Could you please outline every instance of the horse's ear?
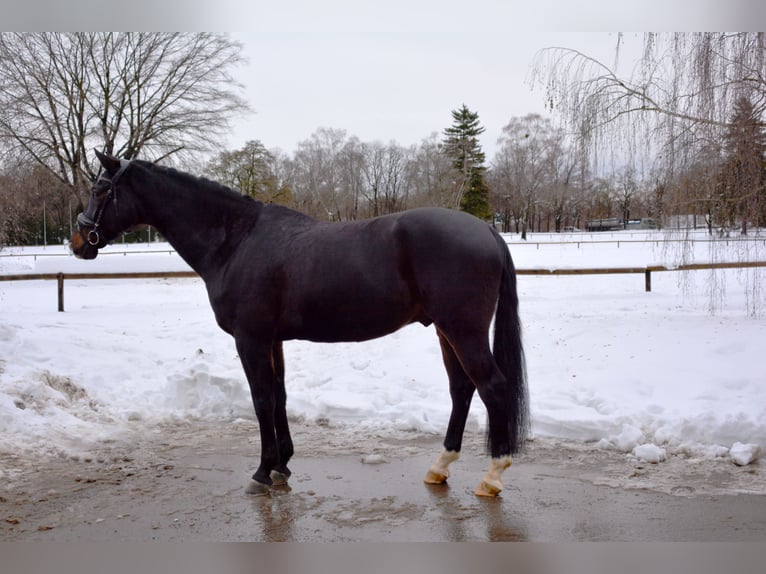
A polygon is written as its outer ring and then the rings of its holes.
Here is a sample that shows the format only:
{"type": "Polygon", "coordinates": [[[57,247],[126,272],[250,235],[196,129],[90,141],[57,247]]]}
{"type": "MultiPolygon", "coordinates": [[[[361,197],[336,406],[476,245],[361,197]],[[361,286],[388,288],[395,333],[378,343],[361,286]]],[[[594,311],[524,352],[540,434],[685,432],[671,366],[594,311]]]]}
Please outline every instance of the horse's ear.
{"type": "Polygon", "coordinates": [[[115,157],[105,153],[101,152],[97,150],[94,150],[97,157],[104,169],[110,174],[115,174],[119,169],[121,165],[119,159],[115,157]]]}

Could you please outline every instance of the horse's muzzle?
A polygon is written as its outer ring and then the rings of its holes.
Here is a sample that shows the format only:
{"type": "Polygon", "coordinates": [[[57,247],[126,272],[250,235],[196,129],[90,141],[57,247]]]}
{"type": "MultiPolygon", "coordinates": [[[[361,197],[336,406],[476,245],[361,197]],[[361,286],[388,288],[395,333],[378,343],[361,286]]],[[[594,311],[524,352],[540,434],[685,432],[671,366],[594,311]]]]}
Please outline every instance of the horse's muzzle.
{"type": "Polygon", "coordinates": [[[98,254],[98,247],[92,244],[86,239],[87,235],[80,231],[73,233],[70,243],[70,249],[75,256],[82,259],[91,260],[96,258],[98,254]]]}

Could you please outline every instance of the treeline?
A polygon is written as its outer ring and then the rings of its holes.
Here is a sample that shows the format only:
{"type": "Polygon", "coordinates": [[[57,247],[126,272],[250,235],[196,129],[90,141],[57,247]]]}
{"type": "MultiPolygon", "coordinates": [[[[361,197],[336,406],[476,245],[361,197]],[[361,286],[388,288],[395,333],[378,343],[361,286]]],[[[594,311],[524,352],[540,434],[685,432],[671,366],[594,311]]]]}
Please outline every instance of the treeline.
{"type": "MultiPolygon", "coordinates": [[[[721,142],[730,152],[718,158],[700,158],[699,164],[671,179],[659,172],[642,174],[627,166],[607,176],[595,176],[587,160],[551,120],[535,114],[513,119],[505,126],[497,153],[482,170],[489,208],[489,217],[503,231],[523,234],[527,232],[558,232],[585,229],[587,220],[614,217],[627,221],[633,218],[653,218],[661,225],[707,227],[711,234],[720,228],[766,227],[766,207],[763,130],[748,130],[749,123],[759,126],[745,102],[740,102],[729,142],[721,142]],[[741,193],[749,181],[758,181],[752,194],[741,193]],[[735,137],[743,132],[755,135],[752,139],[735,137]]],[[[289,155],[258,140],[249,141],[241,149],[226,151],[190,170],[225,184],[259,200],[285,205],[321,219],[332,221],[366,218],[422,206],[439,206],[460,209],[466,179],[447,152],[444,134],[433,134],[411,148],[393,142],[363,142],[341,129],[319,128],[289,155]]],[[[57,244],[68,238],[81,205],[79,196],[39,165],[21,163],[0,172],[1,207],[6,244],[57,244]]],[[[147,233],[137,233],[126,240],[146,240],[147,233]]]]}
{"type": "MultiPolygon", "coordinates": [[[[489,209],[488,215],[502,231],[524,234],[528,231],[555,232],[584,229],[589,219],[617,218],[625,222],[638,218],[652,218],[659,226],[706,227],[711,234],[718,229],[766,227],[766,138],[763,124],[748,99],[736,101],[729,125],[716,145],[717,154],[700,152],[698,161],[670,172],[659,167],[642,171],[627,162],[606,175],[593,173],[591,157],[582,151],[581,143],[553,124],[550,118],[535,114],[512,119],[504,128],[496,154],[486,166],[482,164],[479,173],[484,182],[489,209]]],[[[204,174],[263,201],[280,203],[326,220],[359,219],[421,206],[439,206],[472,210],[462,202],[467,179],[450,151],[448,131],[428,137],[416,146],[404,147],[394,142],[363,142],[342,130],[321,128],[300,144],[292,155],[269,149],[259,140],[249,141],[243,149],[222,153],[205,167],[204,174]]]]}
{"type": "MultiPolygon", "coordinates": [[[[740,214],[753,213],[751,227],[764,226],[763,161],[759,163],[760,192],[747,196],[740,194],[745,153],[735,152],[717,162],[701,160],[696,170],[688,170],[672,182],[658,173],[641,176],[633,169],[623,168],[607,177],[592,175],[585,160],[549,119],[536,115],[513,119],[505,129],[497,153],[483,171],[491,215],[499,230],[516,233],[584,230],[589,219],[618,217],[623,220],[648,216],[667,226],[706,226],[711,233],[720,228],[747,225],[740,214]]],[[[461,207],[463,176],[445,150],[444,134],[434,134],[415,146],[406,147],[394,142],[364,142],[340,129],[320,128],[288,155],[257,140],[247,142],[243,148],[222,153],[192,171],[221,182],[261,201],[286,205],[320,219],[334,221],[371,217],[422,206],[461,207]]],[[[79,197],[47,171],[32,163],[16,165],[0,173],[1,209],[6,245],[59,244],[71,236],[73,222],[82,207],[79,197]]],[[[145,240],[149,235],[143,231],[128,236],[125,240],[145,240]]]]}

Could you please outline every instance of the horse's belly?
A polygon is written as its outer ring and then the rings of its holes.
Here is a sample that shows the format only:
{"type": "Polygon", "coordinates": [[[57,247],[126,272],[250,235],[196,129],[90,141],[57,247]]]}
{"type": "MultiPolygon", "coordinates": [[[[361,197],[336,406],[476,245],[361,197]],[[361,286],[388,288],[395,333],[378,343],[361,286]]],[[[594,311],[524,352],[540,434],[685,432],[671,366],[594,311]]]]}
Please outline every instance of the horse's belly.
{"type": "Polygon", "coordinates": [[[414,321],[429,322],[421,314],[419,308],[404,297],[394,300],[383,298],[372,298],[361,301],[356,299],[350,294],[339,300],[327,299],[313,303],[306,303],[292,318],[283,316],[284,339],[303,339],[320,342],[361,341],[377,338],[389,334],[414,321]]]}

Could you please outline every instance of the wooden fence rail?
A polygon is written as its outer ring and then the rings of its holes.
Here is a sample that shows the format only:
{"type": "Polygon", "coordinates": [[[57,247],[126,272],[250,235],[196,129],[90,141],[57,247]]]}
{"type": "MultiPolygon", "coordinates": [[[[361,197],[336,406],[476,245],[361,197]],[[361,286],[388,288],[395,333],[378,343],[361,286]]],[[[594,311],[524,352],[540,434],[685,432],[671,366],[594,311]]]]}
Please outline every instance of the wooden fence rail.
{"type": "Polygon", "coordinates": [[[171,271],[169,272],[123,272],[119,273],[115,272],[107,273],[54,273],[30,274],[0,275],[0,281],[43,280],[57,280],[58,306],[58,312],[64,312],[64,279],[88,279],[136,279],[169,278],[191,278],[198,277],[197,273],[190,271],[171,271]]]}
{"type": "Polygon", "coordinates": [[[590,275],[613,274],[645,274],[645,292],[651,292],[651,276],[653,272],[705,270],[722,269],[738,269],[766,267],[766,262],[720,262],[718,263],[704,263],[686,264],[670,267],[666,266],[626,267],[580,269],[517,269],[516,274],[521,275],[590,275]]]}
{"type": "MultiPolygon", "coordinates": [[[[730,262],[685,264],[677,266],[615,267],[604,268],[520,269],[515,270],[518,275],[540,275],[547,276],[623,274],[643,274],[645,278],[645,292],[651,292],[651,274],[655,272],[708,270],[717,269],[738,269],[766,267],[766,261],[759,262],[730,262]]],[[[69,273],[18,274],[10,275],[0,275],[0,281],[43,280],[57,280],[58,294],[58,311],[64,312],[64,279],[78,280],[107,279],[152,279],[175,278],[193,278],[199,276],[192,271],[155,272],[69,273]]]]}

